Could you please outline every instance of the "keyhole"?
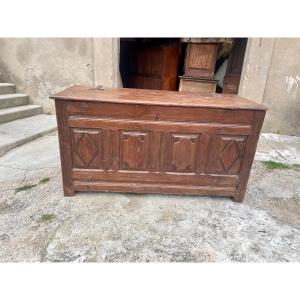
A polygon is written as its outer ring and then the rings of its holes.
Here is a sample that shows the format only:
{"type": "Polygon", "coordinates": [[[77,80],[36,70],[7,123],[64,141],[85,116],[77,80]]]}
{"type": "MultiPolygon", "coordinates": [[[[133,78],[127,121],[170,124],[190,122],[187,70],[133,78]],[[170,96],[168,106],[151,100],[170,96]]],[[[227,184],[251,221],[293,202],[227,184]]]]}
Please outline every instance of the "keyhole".
{"type": "Polygon", "coordinates": [[[81,106],[81,110],[86,111],[88,107],[88,104],[86,103],[81,103],[80,106],[81,106]]]}

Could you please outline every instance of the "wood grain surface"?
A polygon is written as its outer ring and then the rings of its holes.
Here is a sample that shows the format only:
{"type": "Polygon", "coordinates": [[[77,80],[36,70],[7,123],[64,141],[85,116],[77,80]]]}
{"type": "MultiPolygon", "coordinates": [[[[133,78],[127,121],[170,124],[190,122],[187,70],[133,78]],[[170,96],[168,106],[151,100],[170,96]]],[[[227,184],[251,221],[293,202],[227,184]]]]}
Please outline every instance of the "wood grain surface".
{"type": "Polygon", "coordinates": [[[266,107],[253,101],[233,95],[210,94],[189,92],[166,91],[156,90],[137,89],[117,88],[104,88],[104,90],[96,90],[86,86],[74,86],[65,90],[50,97],[53,99],[57,99],[79,101],[86,101],[129,104],[157,105],[164,106],[177,106],[212,108],[236,109],[257,110],[266,110],[266,107]]]}
{"type": "Polygon", "coordinates": [[[110,89],[102,91],[91,90],[87,87],[76,86],[55,95],[60,146],[64,191],[65,196],[73,196],[75,191],[96,191],[185,194],[227,196],[233,197],[234,201],[241,202],[244,197],[260,131],[265,114],[265,107],[248,100],[237,97],[219,97],[211,95],[203,96],[197,93],[187,93],[126,89],[110,89]]]}

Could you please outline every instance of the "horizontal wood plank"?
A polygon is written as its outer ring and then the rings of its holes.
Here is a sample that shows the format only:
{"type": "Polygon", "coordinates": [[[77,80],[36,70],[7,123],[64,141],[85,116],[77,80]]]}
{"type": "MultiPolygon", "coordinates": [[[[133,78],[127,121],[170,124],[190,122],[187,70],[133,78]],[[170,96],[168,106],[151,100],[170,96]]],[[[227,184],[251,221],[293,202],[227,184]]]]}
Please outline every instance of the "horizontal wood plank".
{"type": "Polygon", "coordinates": [[[66,105],[67,106],[67,110],[70,116],[76,116],[106,118],[125,118],[137,120],[151,120],[160,121],[183,122],[208,123],[237,124],[250,125],[253,118],[253,111],[245,110],[234,110],[201,108],[175,107],[152,106],[104,103],[80,102],[68,101],[66,105]]]}
{"type": "Polygon", "coordinates": [[[133,171],[126,171],[122,170],[116,171],[94,170],[88,169],[73,169],[73,173],[72,178],[75,180],[97,180],[127,182],[149,182],[163,184],[167,183],[171,183],[181,185],[197,185],[201,186],[205,185],[226,186],[236,187],[238,183],[238,176],[232,175],[208,175],[191,173],[161,172],[133,171]]]}
{"type": "Polygon", "coordinates": [[[74,187],[75,191],[92,191],[115,192],[121,192],[144,193],[149,193],[172,194],[198,195],[219,196],[226,196],[231,197],[235,196],[236,192],[235,188],[227,187],[203,186],[181,186],[169,184],[160,185],[156,184],[138,183],[124,183],[99,181],[88,182],[84,181],[74,181],[74,187]]]}
{"type": "Polygon", "coordinates": [[[90,128],[113,129],[117,130],[121,129],[126,130],[146,130],[159,132],[174,131],[172,132],[181,131],[191,133],[207,133],[232,134],[247,135],[250,133],[251,127],[248,125],[224,124],[218,123],[190,123],[178,122],[156,121],[142,120],[120,119],[97,118],[77,117],[70,117],[68,123],[70,127],[86,128],[90,128]]]}
{"type": "Polygon", "coordinates": [[[96,102],[120,103],[167,106],[186,107],[198,107],[217,108],[232,109],[261,110],[266,110],[266,107],[253,101],[233,95],[224,95],[187,92],[153,90],[141,89],[113,88],[105,88],[102,90],[96,90],[91,87],[77,85],[79,86],[74,86],[52,96],[49,98],[60,100],[85,101],[96,102]]]}

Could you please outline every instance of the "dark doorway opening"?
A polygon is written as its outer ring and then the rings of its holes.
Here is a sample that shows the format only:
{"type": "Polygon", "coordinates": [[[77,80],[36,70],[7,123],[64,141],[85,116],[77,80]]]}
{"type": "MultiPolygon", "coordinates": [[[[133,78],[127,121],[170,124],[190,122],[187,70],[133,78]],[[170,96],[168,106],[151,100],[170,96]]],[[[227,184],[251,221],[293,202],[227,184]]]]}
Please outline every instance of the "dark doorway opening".
{"type": "Polygon", "coordinates": [[[180,39],[164,38],[137,38],[133,39],[121,38],[120,45],[120,71],[123,84],[123,87],[152,89],[165,90],[177,90],[178,72],[178,66],[180,58],[180,39]]]}
{"type": "Polygon", "coordinates": [[[205,92],[212,92],[237,94],[241,75],[244,58],[247,42],[247,38],[226,39],[208,38],[203,39],[173,38],[120,38],[120,71],[122,82],[124,88],[156,89],[157,90],[170,90],[174,91],[185,90],[205,92]]]}

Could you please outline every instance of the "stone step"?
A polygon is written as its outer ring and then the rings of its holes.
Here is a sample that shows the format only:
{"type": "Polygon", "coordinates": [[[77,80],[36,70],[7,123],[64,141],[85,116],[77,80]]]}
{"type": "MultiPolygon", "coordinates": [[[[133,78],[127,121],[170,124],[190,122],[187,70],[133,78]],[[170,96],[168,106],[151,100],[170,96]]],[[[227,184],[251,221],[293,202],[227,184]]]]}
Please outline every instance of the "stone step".
{"type": "Polygon", "coordinates": [[[14,120],[24,118],[42,113],[42,109],[41,106],[37,105],[23,105],[25,106],[20,106],[9,108],[0,109],[0,124],[3,123],[9,122],[14,120]]]}
{"type": "Polygon", "coordinates": [[[28,104],[29,100],[29,99],[28,95],[24,94],[2,94],[4,95],[0,95],[0,109],[13,107],[18,106],[20,106],[28,104]]]}
{"type": "Polygon", "coordinates": [[[17,120],[2,124],[0,124],[0,156],[4,155],[8,151],[16,147],[40,137],[56,130],[57,127],[56,122],[56,116],[54,115],[39,114],[34,116],[29,117],[17,120]]]}
{"type": "Polygon", "coordinates": [[[16,92],[16,89],[14,84],[10,83],[1,83],[0,81],[0,95],[7,94],[12,94],[16,92]]]}

